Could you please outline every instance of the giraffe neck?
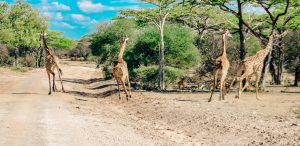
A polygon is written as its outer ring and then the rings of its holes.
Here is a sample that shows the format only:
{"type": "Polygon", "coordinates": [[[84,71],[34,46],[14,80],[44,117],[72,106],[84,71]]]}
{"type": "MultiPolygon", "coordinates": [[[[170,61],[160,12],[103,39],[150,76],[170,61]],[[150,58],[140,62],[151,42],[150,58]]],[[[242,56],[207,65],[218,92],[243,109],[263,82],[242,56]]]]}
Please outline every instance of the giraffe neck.
{"type": "Polygon", "coordinates": [[[224,33],[222,36],[222,56],[227,57],[226,48],[226,37],[224,33]]]}
{"type": "Polygon", "coordinates": [[[266,51],[266,55],[267,54],[272,50],[274,37],[273,34],[274,33],[272,33],[269,38],[268,42],[265,49],[264,50],[266,51]]]}
{"type": "Polygon", "coordinates": [[[42,35],[41,42],[40,46],[41,44],[41,48],[42,46],[45,50],[47,56],[50,55],[52,55],[52,53],[50,49],[48,47],[46,43],[46,41],[43,33],[42,35]]]}
{"type": "Polygon", "coordinates": [[[118,62],[124,62],[123,57],[123,56],[125,49],[126,45],[126,41],[122,43],[118,54],[118,62]]]}

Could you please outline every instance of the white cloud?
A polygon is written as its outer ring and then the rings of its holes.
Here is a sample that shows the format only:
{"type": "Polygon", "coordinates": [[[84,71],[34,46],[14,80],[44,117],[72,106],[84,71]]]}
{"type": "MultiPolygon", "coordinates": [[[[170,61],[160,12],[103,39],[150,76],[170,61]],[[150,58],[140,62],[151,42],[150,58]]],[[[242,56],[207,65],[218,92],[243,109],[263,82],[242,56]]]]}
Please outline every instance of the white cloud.
{"type": "Polygon", "coordinates": [[[138,5],[132,5],[130,6],[116,7],[117,10],[130,9],[135,10],[139,10],[144,8],[138,5]]]}
{"type": "Polygon", "coordinates": [[[71,14],[71,17],[76,20],[79,21],[89,21],[90,19],[90,18],[85,16],[81,14],[71,14]]]}
{"type": "Polygon", "coordinates": [[[77,4],[81,11],[82,10],[83,12],[90,13],[100,12],[104,11],[109,10],[114,10],[114,8],[112,7],[106,6],[101,3],[92,3],[92,1],[88,0],[82,0],[78,2],[77,3],[77,4]]]}
{"type": "Polygon", "coordinates": [[[64,5],[65,4],[60,4],[57,2],[53,2],[51,3],[54,7],[55,6],[56,9],[59,10],[71,10],[70,6],[64,5]]]}
{"type": "Polygon", "coordinates": [[[82,25],[84,26],[82,27],[90,26],[88,25],[93,25],[98,23],[99,22],[94,19],[91,19],[90,17],[82,15],[83,14],[71,14],[71,18],[75,20],[75,23],[82,25]]]}
{"type": "Polygon", "coordinates": [[[75,29],[76,27],[69,24],[65,22],[54,22],[53,24],[61,27],[71,29],[75,29]]]}
{"type": "Polygon", "coordinates": [[[55,12],[57,13],[51,12],[45,12],[42,14],[51,18],[51,19],[60,21],[63,20],[63,17],[61,12],[55,12]]]}
{"type": "Polygon", "coordinates": [[[55,19],[58,20],[63,20],[63,17],[61,13],[59,12],[55,14],[55,19]]]}
{"type": "Polygon", "coordinates": [[[94,19],[92,19],[91,23],[93,24],[97,24],[99,22],[94,19]]]}
{"type": "Polygon", "coordinates": [[[62,24],[62,26],[72,29],[76,28],[75,27],[65,22],[60,23],[62,24]]]}
{"type": "Polygon", "coordinates": [[[70,6],[65,5],[57,2],[53,2],[50,4],[45,4],[45,2],[43,2],[43,4],[42,9],[45,10],[63,10],[68,11],[66,10],[71,10],[70,6]]]}
{"type": "Polygon", "coordinates": [[[127,3],[136,4],[143,3],[141,1],[137,0],[114,0],[110,2],[113,3],[127,3]]]}

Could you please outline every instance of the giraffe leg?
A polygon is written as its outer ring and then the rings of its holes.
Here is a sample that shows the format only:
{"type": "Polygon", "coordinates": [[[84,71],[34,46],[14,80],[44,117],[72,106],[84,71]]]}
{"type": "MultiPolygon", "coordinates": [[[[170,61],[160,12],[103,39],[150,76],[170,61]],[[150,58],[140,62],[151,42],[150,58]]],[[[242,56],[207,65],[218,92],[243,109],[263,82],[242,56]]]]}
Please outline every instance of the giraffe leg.
{"type": "Polygon", "coordinates": [[[242,93],[246,88],[248,90],[250,83],[250,81],[248,77],[246,78],[246,82],[243,88],[242,89],[242,93]]]}
{"type": "Polygon", "coordinates": [[[49,84],[49,91],[48,95],[51,95],[51,77],[49,72],[47,71],[48,78],[49,84]]]}
{"type": "Polygon", "coordinates": [[[124,90],[126,94],[126,99],[129,100],[128,97],[128,95],[129,97],[128,92],[126,88],[125,81],[121,80],[121,82],[123,86],[124,90]]]}
{"type": "Polygon", "coordinates": [[[213,94],[214,94],[215,89],[217,85],[217,78],[219,70],[219,68],[214,68],[213,73],[213,78],[214,82],[213,80],[213,85],[210,98],[209,98],[208,102],[211,102],[213,94]]]}
{"type": "Polygon", "coordinates": [[[225,86],[225,82],[227,74],[226,68],[225,70],[222,70],[221,80],[220,87],[220,96],[219,100],[224,100],[224,95],[225,97],[224,92],[224,88],[226,91],[225,86]]]}
{"type": "Polygon", "coordinates": [[[226,89],[226,78],[223,84],[223,96],[222,100],[225,100],[225,95],[227,94],[226,89]]]}
{"type": "Polygon", "coordinates": [[[260,78],[260,74],[258,73],[256,73],[256,79],[255,83],[256,95],[256,99],[259,100],[261,99],[259,97],[258,94],[259,82],[260,78]]]}
{"type": "Polygon", "coordinates": [[[233,78],[233,79],[230,84],[230,86],[228,92],[229,94],[230,90],[232,90],[232,86],[233,87],[236,80],[236,78],[233,78]]]}
{"type": "MultiPolygon", "coordinates": [[[[238,96],[237,94],[236,98],[239,98],[243,91],[242,89],[245,89],[242,87],[242,83],[243,79],[247,78],[251,73],[250,74],[248,70],[248,73],[246,70],[245,73],[239,78],[237,78],[237,79],[239,83],[238,92],[238,96]]],[[[248,83],[247,81],[246,84],[248,83]]]]}
{"type": "Polygon", "coordinates": [[[53,92],[56,92],[57,90],[55,83],[55,73],[52,71],[51,73],[53,77],[53,84],[52,89],[53,87],[53,92]]]}
{"type": "Polygon", "coordinates": [[[119,79],[116,79],[117,84],[119,93],[118,95],[119,95],[119,99],[121,99],[121,95],[120,94],[121,93],[120,86],[119,82],[120,83],[118,80],[119,79]]]}
{"type": "Polygon", "coordinates": [[[246,84],[248,84],[248,85],[246,88],[248,92],[250,89],[251,84],[250,79],[251,81],[251,75],[247,78],[246,79],[246,84]]]}
{"type": "Polygon", "coordinates": [[[132,97],[131,94],[131,85],[128,75],[127,78],[128,85],[129,95],[130,99],[132,97]]]}
{"type": "MultiPolygon", "coordinates": [[[[61,84],[62,87],[62,91],[65,92],[63,85],[61,76],[61,72],[59,71],[58,73],[61,84]]],[[[59,68],[59,70],[60,70],[60,69],[59,68]]]]}

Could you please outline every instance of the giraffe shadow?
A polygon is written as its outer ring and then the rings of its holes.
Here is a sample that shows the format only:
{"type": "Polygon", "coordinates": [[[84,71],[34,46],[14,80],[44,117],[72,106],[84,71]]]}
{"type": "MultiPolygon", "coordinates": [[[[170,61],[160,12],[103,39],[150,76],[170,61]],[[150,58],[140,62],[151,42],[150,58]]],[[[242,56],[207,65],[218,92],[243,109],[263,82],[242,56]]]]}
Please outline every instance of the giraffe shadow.
{"type": "Polygon", "coordinates": [[[105,98],[117,93],[118,93],[118,90],[114,89],[115,90],[109,90],[104,92],[98,93],[90,93],[86,92],[74,91],[66,91],[66,93],[77,96],[92,98],[105,98]]]}
{"type": "Polygon", "coordinates": [[[101,78],[94,78],[86,80],[82,79],[74,79],[70,78],[66,78],[62,80],[65,82],[73,83],[82,84],[91,84],[96,82],[105,81],[105,79],[101,78]]]}
{"type": "Polygon", "coordinates": [[[117,84],[103,84],[105,85],[101,85],[96,87],[91,88],[89,88],[93,90],[102,89],[113,86],[117,86],[117,84]]]}

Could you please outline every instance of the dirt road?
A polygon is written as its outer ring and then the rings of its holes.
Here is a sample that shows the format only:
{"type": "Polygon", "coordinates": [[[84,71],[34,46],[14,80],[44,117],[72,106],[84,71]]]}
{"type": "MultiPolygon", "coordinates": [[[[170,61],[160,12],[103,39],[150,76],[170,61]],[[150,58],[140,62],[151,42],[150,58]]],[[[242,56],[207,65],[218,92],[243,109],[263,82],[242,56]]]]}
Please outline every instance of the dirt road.
{"type": "MultiPolygon", "coordinates": [[[[104,115],[99,115],[96,117],[81,115],[76,114],[74,110],[79,110],[77,106],[70,104],[71,101],[75,100],[75,97],[64,93],[55,93],[51,96],[47,95],[48,84],[47,83],[47,77],[44,70],[37,70],[21,74],[15,74],[5,70],[5,72],[1,72],[0,97],[0,145],[14,146],[27,145],[70,145],[74,146],[101,145],[140,145],[144,144],[149,145],[154,145],[153,141],[149,140],[138,134],[131,128],[120,124],[111,118],[104,115]]],[[[66,76],[74,73],[73,77],[85,71],[74,72],[82,67],[71,67],[66,70],[66,76]]],[[[66,89],[71,89],[70,85],[66,83],[66,89]]]]}
{"type": "Polygon", "coordinates": [[[44,70],[35,70],[24,73],[15,73],[0,67],[0,145],[300,145],[300,120],[294,112],[300,105],[300,95],[296,93],[287,93],[273,92],[261,94],[262,101],[257,101],[253,93],[246,93],[238,100],[234,99],[234,93],[227,95],[225,101],[216,101],[217,95],[212,103],[207,103],[208,93],[182,93],[164,94],[152,92],[134,92],[131,101],[118,100],[114,81],[105,81],[101,79],[102,73],[91,64],[72,62],[65,62],[62,67],[64,72],[64,83],[67,93],[58,93],[48,96],[48,89],[47,76],[44,70]]]}

